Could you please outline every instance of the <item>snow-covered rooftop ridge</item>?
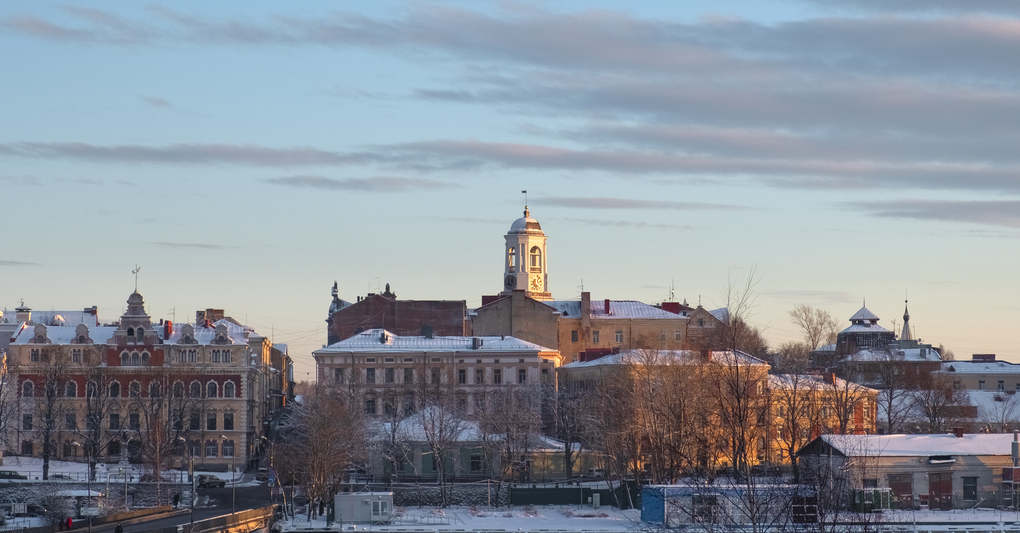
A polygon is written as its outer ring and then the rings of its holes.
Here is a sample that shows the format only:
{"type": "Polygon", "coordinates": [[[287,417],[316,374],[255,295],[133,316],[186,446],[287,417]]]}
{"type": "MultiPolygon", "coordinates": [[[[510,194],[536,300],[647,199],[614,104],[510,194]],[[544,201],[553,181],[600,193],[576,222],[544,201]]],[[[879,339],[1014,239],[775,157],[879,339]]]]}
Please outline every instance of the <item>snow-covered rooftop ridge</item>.
{"type": "MultiPolygon", "coordinates": [[[[46,331],[46,336],[52,344],[58,345],[69,344],[77,338],[76,326],[47,326],[46,331]]],[[[88,331],[88,336],[92,341],[93,344],[106,344],[118,328],[114,326],[89,326],[88,331]]],[[[18,332],[14,334],[12,345],[26,345],[31,343],[35,333],[33,326],[23,325],[18,332]]]]}
{"type": "MultiPolygon", "coordinates": [[[[633,349],[587,361],[580,361],[567,364],[562,367],[568,369],[592,367],[607,365],[688,365],[706,362],[705,355],[698,351],[686,350],[655,350],[633,349]]],[[[711,351],[709,360],[714,363],[727,364],[766,365],[766,362],[743,352],[737,351],[711,351]]]]}
{"type": "Polygon", "coordinates": [[[942,362],[942,370],[947,372],[975,374],[992,373],[1020,373],[1020,364],[1003,361],[985,362],[955,361],[942,362]]]}
{"type": "Polygon", "coordinates": [[[863,324],[854,324],[844,329],[839,333],[892,333],[891,331],[877,324],[865,323],[863,324]]]}
{"type": "MultiPolygon", "coordinates": [[[[590,305],[590,318],[596,319],[632,318],[639,319],[682,319],[682,316],[642,302],[631,300],[609,300],[609,313],[606,312],[605,300],[591,300],[590,305]]],[[[577,300],[550,300],[543,303],[557,310],[563,316],[568,318],[581,316],[581,302],[577,300]]]]}
{"type": "Polygon", "coordinates": [[[852,321],[878,321],[879,317],[877,316],[865,307],[863,307],[849,319],[852,321]]]}
{"type": "Polygon", "coordinates": [[[729,312],[728,308],[720,308],[709,311],[709,313],[722,322],[726,323],[729,319],[729,312]]]}
{"type": "Polygon", "coordinates": [[[794,388],[806,390],[813,389],[820,389],[828,387],[834,388],[840,390],[847,390],[850,388],[863,391],[868,390],[875,390],[834,376],[834,383],[829,383],[821,376],[802,374],[769,374],[769,388],[774,389],[783,389],[790,390],[794,388]]]}
{"type": "Polygon", "coordinates": [[[907,457],[913,456],[956,455],[976,456],[981,455],[995,455],[1010,456],[1013,433],[1006,434],[964,434],[962,438],[951,434],[912,435],[897,434],[893,435],[821,435],[821,439],[849,457],[890,457],[894,456],[907,457]]]}
{"type": "Polygon", "coordinates": [[[237,344],[246,345],[248,341],[248,334],[252,332],[248,327],[238,325],[231,320],[222,319],[212,324],[213,327],[207,327],[203,325],[183,324],[174,324],[172,333],[169,339],[164,339],[165,344],[180,344],[183,337],[183,332],[186,327],[193,330],[193,337],[198,345],[211,345],[216,338],[216,328],[222,325],[226,327],[227,333],[227,337],[231,344],[237,344]]]}
{"type": "Polygon", "coordinates": [[[888,361],[923,362],[924,361],[933,362],[937,362],[941,361],[941,357],[936,349],[924,347],[917,348],[890,348],[887,350],[862,350],[847,357],[849,360],[861,362],[888,361]]]}
{"type": "MultiPolygon", "coordinates": [[[[76,311],[45,311],[31,310],[30,319],[34,324],[41,324],[51,326],[76,326],[83,323],[91,327],[99,326],[97,315],[82,310],[76,311]]],[[[16,311],[10,310],[0,311],[0,323],[17,323],[16,311]]]]}
{"type": "Polygon", "coordinates": [[[431,338],[423,336],[399,336],[383,329],[370,329],[316,351],[314,353],[345,352],[365,352],[438,351],[442,352],[468,350],[476,352],[512,352],[555,351],[553,350],[512,336],[477,336],[473,337],[455,336],[435,336],[431,338]]]}

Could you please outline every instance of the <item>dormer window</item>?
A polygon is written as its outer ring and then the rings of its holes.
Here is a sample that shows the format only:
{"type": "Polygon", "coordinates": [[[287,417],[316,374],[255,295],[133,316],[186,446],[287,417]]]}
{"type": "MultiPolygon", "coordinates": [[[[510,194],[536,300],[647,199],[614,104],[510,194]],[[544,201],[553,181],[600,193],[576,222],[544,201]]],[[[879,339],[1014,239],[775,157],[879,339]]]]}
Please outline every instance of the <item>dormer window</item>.
{"type": "Polygon", "coordinates": [[[128,338],[133,338],[134,336],[134,328],[130,327],[129,327],[126,334],[128,338]]]}
{"type": "Polygon", "coordinates": [[[140,328],[139,327],[136,331],[136,337],[138,342],[143,342],[144,340],[144,329],[140,328]]]}
{"type": "Polygon", "coordinates": [[[530,251],[530,267],[531,271],[536,272],[540,272],[542,267],[542,254],[540,248],[537,246],[533,246],[530,251]]]}

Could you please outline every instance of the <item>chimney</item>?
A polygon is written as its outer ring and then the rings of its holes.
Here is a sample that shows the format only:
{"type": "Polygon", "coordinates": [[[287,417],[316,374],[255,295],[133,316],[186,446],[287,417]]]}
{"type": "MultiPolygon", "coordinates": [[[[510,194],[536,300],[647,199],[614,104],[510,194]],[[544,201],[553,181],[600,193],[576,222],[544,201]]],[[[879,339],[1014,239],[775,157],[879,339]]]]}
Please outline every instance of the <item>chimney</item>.
{"type": "Polygon", "coordinates": [[[604,305],[605,313],[606,315],[610,315],[611,309],[610,302],[609,298],[604,300],[604,305]]]}
{"type": "Polygon", "coordinates": [[[661,309],[668,312],[679,315],[681,312],[681,306],[679,302],[663,302],[659,305],[661,309]]]}
{"type": "Polygon", "coordinates": [[[591,305],[590,292],[581,292],[581,301],[580,305],[581,309],[581,315],[582,319],[586,319],[590,317],[591,311],[591,305]]]}
{"type": "Polygon", "coordinates": [[[16,313],[15,315],[16,321],[20,323],[25,322],[31,321],[31,309],[27,307],[23,305],[23,304],[15,309],[16,313]]]}
{"type": "Polygon", "coordinates": [[[952,430],[957,439],[958,438],[963,438],[964,436],[964,429],[961,427],[956,427],[952,430]]]}
{"type": "Polygon", "coordinates": [[[706,348],[702,348],[701,351],[701,355],[702,359],[706,362],[711,362],[712,360],[712,352],[710,349],[706,348]]]}
{"type": "Polygon", "coordinates": [[[836,378],[834,373],[829,372],[824,375],[824,379],[825,383],[832,385],[836,384],[834,383],[836,378]]]}
{"type": "Polygon", "coordinates": [[[472,349],[478,350],[483,344],[483,339],[482,339],[478,337],[472,337],[472,349]]]}
{"type": "Polygon", "coordinates": [[[972,354],[972,362],[994,363],[996,360],[996,354],[972,354]]]}
{"type": "Polygon", "coordinates": [[[166,320],[163,324],[164,329],[164,333],[163,337],[165,341],[169,341],[169,340],[172,335],[172,321],[166,320]]]}

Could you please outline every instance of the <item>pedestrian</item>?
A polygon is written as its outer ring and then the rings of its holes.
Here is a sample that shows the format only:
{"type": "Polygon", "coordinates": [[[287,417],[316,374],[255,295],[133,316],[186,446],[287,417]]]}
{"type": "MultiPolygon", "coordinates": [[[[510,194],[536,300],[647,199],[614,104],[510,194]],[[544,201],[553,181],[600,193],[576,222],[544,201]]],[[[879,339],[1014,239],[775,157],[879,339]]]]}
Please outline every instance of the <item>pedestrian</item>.
{"type": "Polygon", "coordinates": [[[115,533],[123,533],[124,531],[122,524],[118,523],[115,529],[115,533]]]}
{"type": "Polygon", "coordinates": [[[173,499],[173,507],[177,509],[180,499],[181,495],[180,492],[174,494],[173,499]]]}

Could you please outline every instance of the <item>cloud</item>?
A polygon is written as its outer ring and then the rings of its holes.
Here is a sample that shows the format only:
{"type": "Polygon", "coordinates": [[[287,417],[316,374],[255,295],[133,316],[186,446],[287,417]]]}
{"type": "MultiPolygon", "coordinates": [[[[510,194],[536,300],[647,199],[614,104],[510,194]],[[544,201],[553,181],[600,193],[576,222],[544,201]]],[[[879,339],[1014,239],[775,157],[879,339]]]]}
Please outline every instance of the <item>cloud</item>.
{"type": "Polygon", "coordinates": [[[238,249],[239,247],[235,246],[201,243],[184,243],[162,242],[150,242],[149,245],[167,248],[182,249],[194,249],[215,250],[238,249]]]}
{"type": "Polygon", "coordinates": [[[882,217],[961,222],[998,226],[1010,228],[1020,228],[1020,200],[986,200],[964,201],[938,200],[899,200],[901,201],[882,202],[871,204],[844,204],[845,207],[872,212],[874,215],[882,217]]]}
{"type": "Polygon", "coordinates": [[[145,102],[154,107],[161,108],[169,108],[173,107],[171,103],[164,98],[144,95],[139,95],[145,102]]]}
{"type": "Polygon", "coordinates": [[[536,198],[531,202],[535,204],[574,208],[607,210],[624,209],[680,210],[684,211],[697,210],[744,210],[749,208],[743,206],[723,204],[658,200],[646,200],[600,197],[547,197],[545,198],[536,198]]]}
{"type": "Polygon", "coordinates": [[[683,225],[656,223],[651,223],[642,221],[628,220],[617,220],[598,218],[599,219],[583,218],[556,217],[550,219],[588,226],[610,227],[644,229],[670,229],[691,230],[698,229],[690,225],[683,225]]]}
{"type": "Polygon", "coordinates": [[[838,291],[808,290],[779,290],[763,292],[762,295],[791,302],[802,303],[809,305],[813,305],[819,302],[827,304],[832,304],[853,303],[859,301],[856,296],[846,292],[838,291]]]}
{"type": "Polygon", "coordinates": [[[4,260],[0,260],[0,266],[8,266],[12,267],[25,266],[38,266],[40,263],[27,262],[4,260]]]}
{"type": "Polygon", "coordinates": [[[104,146],[86,143],[28,142],[0,143],[0,155],[48,159],[59,158],[104,163],[212,164],[236,164],[272,167],[281,166],[336,165],[366,162],[365,158],[356,154],[344,154],[307,147],[282,149],[246,144],[178,144],[162,146],[122,145],[104,146]]]}
{"type": "Polygon", "coordinates": [[[340,179],[321,176],[291,176],[263,180],[269,183],[304,188],[314,188],[318,189],[385,193],[390,192],[402,192],[414,190],[436,190],[459,187],[456,184],[421,178],[387,177],[357,178],[348,178],[340,179]]]}
{"type": "Polygon", "coordinates": [[[41,185],[42,181],[38,177],[32,176],[0,176],[0,183],[3,183],[11,185],[29,185],[34,186],[41,185]]]}

